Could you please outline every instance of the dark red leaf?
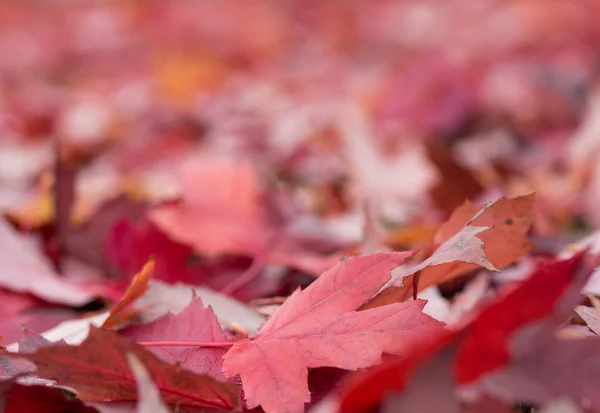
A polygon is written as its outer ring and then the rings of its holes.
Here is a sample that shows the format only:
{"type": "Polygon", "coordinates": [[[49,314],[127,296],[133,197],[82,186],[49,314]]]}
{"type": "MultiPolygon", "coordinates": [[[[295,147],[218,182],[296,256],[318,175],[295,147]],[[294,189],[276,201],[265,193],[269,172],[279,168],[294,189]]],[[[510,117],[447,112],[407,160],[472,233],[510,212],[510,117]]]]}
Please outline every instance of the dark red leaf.
{"type": "Polygon", "coordinates": [[[84,405],[80,400],[66,396],[64,391],[46,386],[27,386],[9,381],[0,383],[1,392],[4,393],[0,397],[0,410],[4,413],[38,413],[42,412],[47,413],[94,413],[98,411],[95,408],[84,405]]]}
{"type": "Polygon", "coordinates": [[[208,376],[199,375],[161,361],[143,347],[128,339],[120,337],[115,333],[107,330],[92,328],[87,339],[80,346],[68,346],[60,345],[40,348],[33,354],[19,354],[17,355],[33,362],[37,365],[37,374],[41,377],[55,380],[58,384],[74,388],[81,399],[88,402],[137,400],[136,380],[128,365],[127,354],[132,353],[143,362],[160,391],[166,403],[218,408],[229,410],[237,410],[240,404],[237,387],[232,384],[220,382],[208,376]]]}

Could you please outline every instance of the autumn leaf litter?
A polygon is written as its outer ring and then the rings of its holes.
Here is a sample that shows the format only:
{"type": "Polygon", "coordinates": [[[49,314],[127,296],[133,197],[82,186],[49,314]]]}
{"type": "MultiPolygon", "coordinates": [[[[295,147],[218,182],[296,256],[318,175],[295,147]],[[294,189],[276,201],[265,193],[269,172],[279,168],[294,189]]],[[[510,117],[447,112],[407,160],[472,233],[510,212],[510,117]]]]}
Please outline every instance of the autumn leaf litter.
{"type": "Polygon", "coordinates": [[[600,272],[598,268],[600,110],[597,65],[600,50],[597,1],[393,1],[249,2],[225,0],[217,2],[110,2],[71,4],[31,1],[0,4],[0,171],[0,412],[99,413],[233,412],[296,413],[495,413],[600,413],[600,272]]]}

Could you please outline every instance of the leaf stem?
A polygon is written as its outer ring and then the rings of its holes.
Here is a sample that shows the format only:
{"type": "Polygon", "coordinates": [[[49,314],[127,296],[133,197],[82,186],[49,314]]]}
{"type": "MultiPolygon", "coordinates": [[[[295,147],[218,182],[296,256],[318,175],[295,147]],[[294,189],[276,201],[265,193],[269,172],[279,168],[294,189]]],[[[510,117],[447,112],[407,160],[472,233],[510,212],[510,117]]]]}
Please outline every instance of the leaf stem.
{"type": "Polygon", "coordinates": [[[414,276],[413,281],[413,300],[417,300],[418,290],[419,280],[420,276],[420,272],[419,272],[414,276]]]}
{"type": "Polygon", "coordinates": [[[232,347],[235,343],[229,342],[182,342],[173,341],[169,342],[139,342],[138,344],[149,347],[169,346],[192,347],[217,348],[228,348],[232,347]]]}

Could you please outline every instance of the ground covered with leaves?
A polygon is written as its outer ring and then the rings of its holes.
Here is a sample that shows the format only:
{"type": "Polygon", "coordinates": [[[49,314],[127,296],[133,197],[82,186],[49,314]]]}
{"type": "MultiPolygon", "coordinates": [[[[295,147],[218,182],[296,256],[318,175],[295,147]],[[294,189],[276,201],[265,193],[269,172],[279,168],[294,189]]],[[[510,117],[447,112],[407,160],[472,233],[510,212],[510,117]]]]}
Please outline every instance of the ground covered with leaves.
{"type": "Polygon", "coordinates": [[[167,413],[231,412],[284,413],[498,413],[521,412],[566,413],[600,412],[600,232],[600,25],[600,3],[595,0],[437,0],[97,1],[65,2],[25,0],[0,3],[0,362],[0,413],[167,413]]]}

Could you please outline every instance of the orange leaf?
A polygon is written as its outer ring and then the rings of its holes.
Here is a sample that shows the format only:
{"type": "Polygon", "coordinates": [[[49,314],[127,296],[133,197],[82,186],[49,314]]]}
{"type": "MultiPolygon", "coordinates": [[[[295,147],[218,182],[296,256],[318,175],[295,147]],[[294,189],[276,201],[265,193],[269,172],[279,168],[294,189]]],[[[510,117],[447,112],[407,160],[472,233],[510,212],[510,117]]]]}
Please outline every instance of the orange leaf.
{"type": "Polygon", "coordinates": [[[466,225],[493,227],[481,235],[481,239],[486,246],[486,252],[490,261],[496,268],[504,268],[528,252],[533,246],[526,236],[533,222],[532,210],[535,199],[535,193],[508,199],[502,198],[481,208],[467,201],[454,212],[448,221],[441,226],[435,236],[435,242],[439,245],[450,238],[466,225]]]}
{"type": "Polygon", "coordinates": [[[112,328],[123,323],[123,319],[129,319],[132,315],[131,311],[127,311],[127,307],[143,295],[149,289],[149,281],[152,275],[155,265],[155,260],[152,256],[139,273],[135,275],[128,289],[123,297],[115,305],[110,311],[109,316],[103,324],[101,328],[112,328]]]}
{"type": "MultiPolygon", "coordinates": [[[[485,246],[485,255],[494,268],[501,269],[511,264],[531,250],[532,245],[527,236],[533,221],[532,210],[535,199],[535,193],[508,199],[502,198],[483,207],[479,212],[475,211],[478,207],[468,202],[459,207],[446,223],[442,225],[436,234],[435,240],[438,245],[450,239],[466,225],[481,227],[486,226],[491,228],[477,236],[485,246]]],[[[419,280],[419,290],[444,282],[475,270],[478,266],[473,263],[461,262],[451,266],[430,266],[422,270],[419,280]]]]}
{"type": "Polygon", "coordinates": [[[159,53],[156,59],[155,66],[155,73],[160,92],[168,99],[175,103],[184,104],[189,104],[195,95],[201,91],[209,90],[219,85],[226,77],[230,70],[224,62],[215,57],[190,52],[180,51],[170,51],[163,53],[159,53]]]}
{"type": "MultiPolygon", "coordinates": [[[[507,267],[531,250],[532,245],[527,236],[533,221],[532,211],[535,199],[535,193],[509,199],[501,198],[481,208],[467,201],[453,213],[449,220],[440,227],[435,237],[435,242],[439,245],[450,239],[467,225],[481,227],[486,226],[491,228],[477,236],[485,246],[485,254],[493,267],[500,269],[507,267]]],[[[419,290],[447,281],[477,269],[477,264],[462,262],[457,262],[450,266],[429,266],[421,271],[419,281],[419,290]]]]}
{"type": "MultiPolygon", "coordinates": [[[[468,225],[441,245],[431,256],[420,264],[412,268],[406,272],[398,279],[402,281],[402,286],[391,286],[385,289],[377,296],[364,305],[361,309],[375,308],[384,305],[390,304],[409,297],[415,282],[415,276],[421,272],[433,268],[437,270],[439,274],[444,274],[449,272],[453,272],[455,268],[459,268],[468,265],[479,266],[494,271],[498,270],[489,261],[484,250],[484,244],[476,235],[489,231],[491,227],[475,227],[468,225]]],[[[426,279],[426,286],[431,285],[431,279],[426,279]]],[[[420,287],[424,288],[421,284],[420,287]]]]}

